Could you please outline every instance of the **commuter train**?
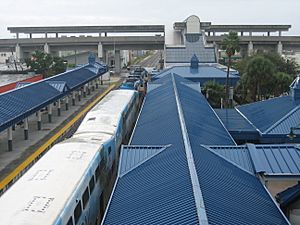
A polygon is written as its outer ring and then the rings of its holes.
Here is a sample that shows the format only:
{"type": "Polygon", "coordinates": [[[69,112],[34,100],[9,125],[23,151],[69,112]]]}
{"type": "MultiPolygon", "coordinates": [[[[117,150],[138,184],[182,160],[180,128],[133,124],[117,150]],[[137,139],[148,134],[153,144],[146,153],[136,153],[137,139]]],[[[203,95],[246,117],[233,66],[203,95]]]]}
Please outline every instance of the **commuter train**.
{"type": "Polygon", "coordinates": [[[133,90],[113,90],[86,115],[76,132],[72,137],[62,142],[55,145],[34,165],[9,189],[0,197],[0,225],[12,225],[45,225],[49,224],[62,225],[91,225],[98,224],[104,212],[104,189],[111,177],[114,169],[118,160],[118,150],[123,140],[129,138],[129,133],[134,124],[138,109],[139,101],[139,97],[137,92],[133,90]]]}

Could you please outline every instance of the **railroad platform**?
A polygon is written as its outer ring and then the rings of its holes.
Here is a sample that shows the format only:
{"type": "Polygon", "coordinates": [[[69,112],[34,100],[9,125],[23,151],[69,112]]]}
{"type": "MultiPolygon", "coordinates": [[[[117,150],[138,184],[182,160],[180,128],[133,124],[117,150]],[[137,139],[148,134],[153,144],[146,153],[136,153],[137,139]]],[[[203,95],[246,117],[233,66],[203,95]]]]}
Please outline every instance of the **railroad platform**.
{"type": "Polygon", "coordinates": [[[75,106],[69,103],[69,109],[65,110],[65,105],[61,104],[61,114],[59,117],[56,106],[53,108],[52,121],[53,122],[49,123],[47,113],[42,113],[42,129],[38,131],[37,124],[37,120],[36,115],[32,115],[28,118],[29,130],[29,136],[28,140],[24,140],[24,125],[22,124],[16,125],[13,134],[13,151],[8,151],[7,136],[7,132],[0,132],[0,190],[7,188],[7,185],[10,184],[17,179],[20,175],[26,171],[26,168],[33,164],[37,157],[50,148],[51,144],[56,141],[63,133],[71,129],[73,124],[77,121],[102,98],[111,90],[120,84],[122,77],[120,76],[112,76],[110,81],[104,81],[104,83],[85,97],[82,96],[81,101],[76,100],[75,106]]]}

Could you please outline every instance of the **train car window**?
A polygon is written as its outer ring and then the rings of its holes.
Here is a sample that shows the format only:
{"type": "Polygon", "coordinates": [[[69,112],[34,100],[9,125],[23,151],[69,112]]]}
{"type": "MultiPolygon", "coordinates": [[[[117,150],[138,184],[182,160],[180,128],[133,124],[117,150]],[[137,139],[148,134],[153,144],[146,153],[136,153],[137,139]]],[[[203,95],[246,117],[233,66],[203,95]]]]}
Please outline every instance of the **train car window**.
{"type": "Polygon", "coordinates": [[[85,209],[86,206],[89,199],[89,194],[88,187],[87,187],[84,192],[82,198],[83,205],[83,209],[85,209]]]}
{"type": "Polygon", "coordinates": [[[68,221],[66,225],[74,225],[73,222],[72,216],[71,216],[68,221]]]}
{"type": "Polygon", "coordinates": [[[74,211],[74,214],[75,224],[77,224],[82,213],[81,202],[82,201],[79,201],[74,211]]]}
{"type": "Polygon", "coordinates": [[[91,194],[95,186],[94,177],[93,175],[92,178],[90,180],[89,184],[90,190],[90,192],[91,194]]]}
{"type": "Polygon", "coordinates": [[[100,176],[100,165],[98,165],[95,171],[96,182],[97,180],[98,182],[98,180],[100,176]]]}
{"type": "Polygon", "coordinates": [[[112,150],[110,146],[108,149],[108,153],[110,156],[110,154],[112,150]]]}

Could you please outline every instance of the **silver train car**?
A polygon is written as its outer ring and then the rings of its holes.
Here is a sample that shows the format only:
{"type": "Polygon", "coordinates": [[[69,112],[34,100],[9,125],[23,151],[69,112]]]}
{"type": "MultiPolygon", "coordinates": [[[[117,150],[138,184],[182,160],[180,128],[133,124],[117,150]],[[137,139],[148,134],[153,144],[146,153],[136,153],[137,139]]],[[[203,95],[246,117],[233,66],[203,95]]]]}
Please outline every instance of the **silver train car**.
{"type": "Polygon", "coordinates": [[[104,189],[111,177],[118,160],[118,151],[123,140],[129,138],[129,133],[134,124],[138,109],[139,101],[139,97],[137,92],[132,90],[113,90],[87,114],[74,135],[70,138],[62,142],[55,145],[34,165],[9,189],[0,197],[0,225],[46,225],[50,224],[61,225],[91,225],[98,224],[104,212],[104,189]]]}

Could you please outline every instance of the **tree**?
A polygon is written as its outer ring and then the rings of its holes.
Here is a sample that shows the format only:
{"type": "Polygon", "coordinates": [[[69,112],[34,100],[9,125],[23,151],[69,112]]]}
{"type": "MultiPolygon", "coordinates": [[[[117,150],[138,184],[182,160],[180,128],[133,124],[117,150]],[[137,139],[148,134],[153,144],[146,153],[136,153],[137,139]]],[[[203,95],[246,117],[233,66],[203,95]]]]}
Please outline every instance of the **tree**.
{"type": "Polygon", "coordinates": [[[246,76],[247,77],[243,80],[246,82],[246,86],[250,93],[251,98],[253,101],[260,100],[262,95],[266,95],[267,91],[270,86],[270,82],[274,81],[273,77],[274,71],[274,65],[270,60],[265,58],[261,56],[254,56],[249,62],[247,66],[246,73],[242,76],[246,76]]]}
{"type": "Polygon", "coordinates": [[[276,72],[274,76],[275,80],[274,85],[274,92],[273,92],[275,96],[278,96],[284,93],[289,91],[289,87],[293,80],[293,79],[290,75],[283,72],[276,72]]]}
{"type": "Polygon", "coordinates": [[[212,107],[217,108],[219,108],[221,104],[221,98],[224,98],[224,87],[221,85],[213,81],[207,81],[204,85],[203,89],[204,89],[205,92],[207,97],[208,97],[208,100],[212,107]]]}
{"type": "Polygon", "coordinates": [[[238,35],[237,32],[230,31],[228,35],[226,34],[224,39],[222,42],[222,49],[226,51],[226,54],[228,58],[227,72],[226,83],[226,88],[225,103],[227,109],[229,105],[229,75],[231,64],[231,57],[235,55],[235,53],[239,51],[240,50],[239,41],[238,35]]]}
{"type": "Polygon", "coordinates": [[[67,65],[62,58],[58,57],[53,57],[49,54],[45,53],[41,51],[35,51],[30,58],[25,59],[25,61],[30,70],[35,72],[44,76],[44,78],[64,72],[65,72],[67,65]]]}

